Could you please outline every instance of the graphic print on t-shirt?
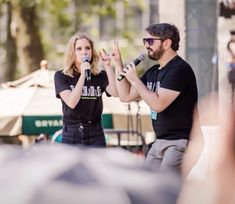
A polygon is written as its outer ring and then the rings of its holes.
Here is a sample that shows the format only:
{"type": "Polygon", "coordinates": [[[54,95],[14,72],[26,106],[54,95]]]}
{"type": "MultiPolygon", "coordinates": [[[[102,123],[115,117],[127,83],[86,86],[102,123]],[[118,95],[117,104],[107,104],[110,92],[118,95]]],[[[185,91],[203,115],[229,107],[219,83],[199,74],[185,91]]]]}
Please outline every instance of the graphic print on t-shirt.
{"type": "Polygon", "coordinates": [[[147,82],[147,88],[152,91],[155,91],[156,89],[156,84],[158,83],[154,82],[147,82]]]}
{"type": "Polygon", "coordinates": [[[82,92],[81,99],[96,99],[102,95],[102,92],[100,86],[94,87],[96,86],[83,86],[82,92]]]}

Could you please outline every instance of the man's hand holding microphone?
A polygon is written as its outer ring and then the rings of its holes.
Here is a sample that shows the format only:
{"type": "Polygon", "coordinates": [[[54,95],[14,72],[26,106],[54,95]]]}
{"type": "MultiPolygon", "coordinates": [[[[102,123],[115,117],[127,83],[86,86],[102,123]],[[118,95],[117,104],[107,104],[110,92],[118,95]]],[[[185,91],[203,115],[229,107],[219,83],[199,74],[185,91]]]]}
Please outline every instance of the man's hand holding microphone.
{"type": "Polygon", "coordinates": [[[124,68],[118,77],[117,80],[120,81],[126,77],[127,77],[127,78],[130,82],[133,76],[134,77],[135,74],[138,78],[135,68],[140,62],[144,60],[145,56],[144,58],[144,54],[142,54],[138,57],[132,62],[125,67],[124,68]]]}

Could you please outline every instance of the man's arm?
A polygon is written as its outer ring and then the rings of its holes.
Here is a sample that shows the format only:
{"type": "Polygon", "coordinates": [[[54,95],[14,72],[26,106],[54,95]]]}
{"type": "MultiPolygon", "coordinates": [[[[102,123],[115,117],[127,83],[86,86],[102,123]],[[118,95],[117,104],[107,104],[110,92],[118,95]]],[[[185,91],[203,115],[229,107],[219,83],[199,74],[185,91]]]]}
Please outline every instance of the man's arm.
{"type": "MultiPolygon", "coordinates": [[[[128,102],[133,101],[139,98],[140,98],[140,96],[136,90],[125,77],[121,81],[117,80],[118,76],[123,72],[119,71],[116,71],[116,85],[119,95],[119,99],[123,102],[128,102]]],[[[121,68],[117,70],[122,70],[122,67],[119,67],[121,68]]],[[[116,64],[116,68],[118,67],[116,64]]]]}
{"type": "Polygon", "coordinates": [[[159,88],[156,93],[148,89],[147,88],[140,80],[136,80],[136,81],[132,83],[136,90],[139,94],[140,96],[151,108],[152,109],[157,112],[160,112],[166,109],[177,97],[180,93],[181,92],[170,90],[171,89],[159,88]]]}
{"type": "Polygon", "coordinates": [[[127,102],[135,100],[139,98],[140,98],[146,102],[151,108],[157,112],[160,112],[166,109],[177,97],[180,93],[180,92],[168,89],[162,88],[158,88],[156,92],[154,92],[148,89],[139,78],[136,71],[135,67],[136,66],[132,63],[123,68],[123,65],[121,55],[117,41],[114,44],[114,50],[113,55],[115,59],[116,75],[117,79],[120,74],[126,77],[120,81],[119,82],[116,78],[116,86],[118,91],[119,97],[122,102],[127,102]]]}
{"type": "Polygon", "coordinates": [[[123,74],[124,74],[126,78],[125,80],[128,80],[131,88],[130,87],[130,92],[129,97],[133,97],[135,92],[139,95],[141,99],[145,101],[151,108],[152,109],[157,112],[160,112],[164,110],[177,98],[180,93],[180,92],[164,88],[159,87],[158,86],[156,91],[154,92],[148,89],[138,77],[136,71],[135,66],[132,62],[132,64],[127,66],[124,70],[123,74]]]}
{"type": "Polygon", "coordinates": [[[119,98],[122,102],[129,102],[137,99],[140,98],[139,94],[126,78],[124,78],[120,81],[119,82],[118,77],[121,75],[119,74],[124,75],[123,68],[123,64],[121,55],[118,43],[118,41],[114,41],[114,47],[112,55],[113,59],[114,58],[116,77],[116,87],[118,92],[119,98]]]}

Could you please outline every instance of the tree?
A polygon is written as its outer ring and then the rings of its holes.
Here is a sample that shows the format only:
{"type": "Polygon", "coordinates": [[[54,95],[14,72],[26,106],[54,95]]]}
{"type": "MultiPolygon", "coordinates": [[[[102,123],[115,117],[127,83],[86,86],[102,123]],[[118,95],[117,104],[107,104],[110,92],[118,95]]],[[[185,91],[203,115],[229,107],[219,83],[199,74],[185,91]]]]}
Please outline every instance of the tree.
{"type": "Polygon", "coordinates": [[[7,69],[5,71],[5,79],[8,80],[13,80],[15,79],[16,67],[16,63],[17,59],[16,54],[16,44],[15,40],[12,36],[11,33],[11,29],[10,29],[12,21],[11,8],[12,10],[10,2],[7,2],[7,33],[6,50],[6,65],[7,69]]]}
{"type": "MultiPolygon", "coordinates": [[[[7,52],[5,79],[10,80],[17,78],[29,73],[38,68],[41,60],[45,57],[54,63],[53,67],[57,67],[57,65],[61,65],[62,54],[64,53],[64,47],[66,44],[68,39],[76,32],[88,32],[99,39],[99,17],[115,18],[117,14],[116,7],[116,3],[121,0],[58,0],[0,0],[0,4],[8,4],[8,16],[7,30],[8,30],[6,46],[7,52]]],[[[125,28],[121,29],[116,27],[115,20],[110,27],[111,32],[107,35],[123,35],[128,36],[125,28]]],[[[136,39],[132,36],[137,34],[130,29],[131,34],[129,39],[136,39]]],[[[128,1],[125,1],[125,7],[128,6],[128,1]]],[[[5,11],[5,17],[7,14],[5,11]]],[[[106,27],[111,25],[105,25],[106,27]]]]}
{"type": "Polygon", "coordinates": [[[39,33],[39,29],[38,20],[36,12],[36,2],[33,0],[14,0],[10,1],[12,8],[12,30],[11,35],[15,38],[17,50],[18,62],[18,67],[20,68],[21,74],[25,74],[37,69],[38,69],[40,62],[44,57],[44,53],[39,33]]]}

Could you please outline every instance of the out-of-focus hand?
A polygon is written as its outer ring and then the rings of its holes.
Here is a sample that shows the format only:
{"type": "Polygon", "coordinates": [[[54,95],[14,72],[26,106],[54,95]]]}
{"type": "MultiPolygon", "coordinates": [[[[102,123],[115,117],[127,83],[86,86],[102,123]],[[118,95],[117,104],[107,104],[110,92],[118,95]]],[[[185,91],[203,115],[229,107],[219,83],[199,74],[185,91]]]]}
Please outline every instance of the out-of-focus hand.
{"type": "Polygon", "coordinates": [[[205,167],[206,169],[206,175],[199,179],[196,177],[189,178],[190,182],[189,183],[187,178],[177,204],[197,203],[204,204],[219,204],[223,203],[230,204],[235,204],[235,196],[234,192],[235,184],[235,136],[234,138],[235,130],[235,114],[234,109],[228,101],[218,100],[218,96],[214,94],[211,94],[199,102],[200,118],[199,118],[197,113],[194,117],[194,122],[188,149],[185,156],[183,164],[183,169],[189,165],[189,158],[191,161],[195,154],[203,161],[203,166],[196,164],[193,169],[197,171],[194,176],[200,174],[205,167]],[[201,125],[209,128],[208,131],[204,131],[202,136],[198,131],[198,127],[199,120],[201,125]],[[212,127],[216,127],[216,131],[209,131],[212,127]],[[208,151],[201,151],[206,150],[208,151]]]}

